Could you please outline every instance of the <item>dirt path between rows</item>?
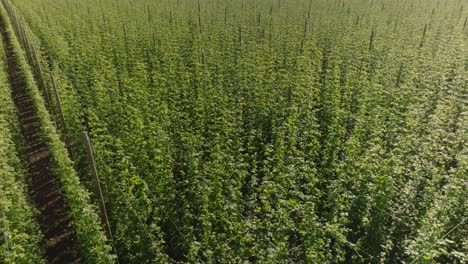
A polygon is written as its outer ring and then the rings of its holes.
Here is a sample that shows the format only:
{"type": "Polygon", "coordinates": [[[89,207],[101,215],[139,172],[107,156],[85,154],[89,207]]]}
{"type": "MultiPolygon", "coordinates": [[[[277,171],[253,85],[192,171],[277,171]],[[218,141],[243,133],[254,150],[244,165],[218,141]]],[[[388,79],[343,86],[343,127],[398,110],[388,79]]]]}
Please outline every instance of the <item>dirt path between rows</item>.
{"type": "Polygon", "coordinates": [[[38,117],[31,97],[27,91],[24,76],[20,69],[18,59],[12,48],[11,37],[6,31],[5,18],[0,17],[0,30],[7,60],[7,64],[8,80],[12,89],[12,95],[17,111],[23,138],[26,145],[22,152],[23,158],[27,161],[28,169],[29,193],[31,198],[39,212],[36,220],[39,224],[44,235],[43,247],[45,256],[49,263],[81,263],[82,259],[77,242],[76,232],[71,225],[71,220],[68,208],[65,201],[65,197],[61,190],[61,186],[59,178],[52,172],[51,165],[51,159],[48,147],[42,138],[41,130],[38,117]]]}

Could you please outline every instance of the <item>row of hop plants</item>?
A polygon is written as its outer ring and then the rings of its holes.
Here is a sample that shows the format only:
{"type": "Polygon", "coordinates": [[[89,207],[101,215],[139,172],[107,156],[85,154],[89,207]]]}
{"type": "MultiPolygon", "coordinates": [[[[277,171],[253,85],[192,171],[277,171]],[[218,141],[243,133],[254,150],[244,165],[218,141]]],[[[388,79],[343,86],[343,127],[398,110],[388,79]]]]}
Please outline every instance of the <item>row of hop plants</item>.
{"type": "Polygon", "coordinates": [[[34,208],[31,204],[27,194],[27,182],[25,166],[20,158],[19,151],[21,147],[20,133],[14,105],[12,99],[6,71],[6,60],[3,43],[0,43],[0,156],[0,263],[46,263],[42,257],[40,248],[42,236],[38,226],[34,221],[35,213],[34,208]]]}
{"type": "MultiPolygon", "coordinates": [[[[462,202],[466,196],[465,132],[466,105],[463,101],[466,84],[466,30],[462,21],[466,14],[458,0],[446,4],[373,1],[369,3],[310,1],[289,2],[202,1],[186,4],[176,1],[153,2],[111,1],[56,1],[49,5],[36,1],[17,1],[17,6],[44,51],[44,63],[52,64],[59,80],[68,127],[79,132],[82,123],[89,129],[95,149],[99,174],[102,178],[116,249],[121,261],[131,263],[172,261],[177,262],[330,262],[334,261],[360,263],[379,261],[391,263],[427,259],[437,261],[463,261],[465,224],[462,202]],[[455,225],[456,230],[443,237],[455,225]]],[[[71,151],[77,153],[75,166],[84,182],[91,182],[78,143],[71,151]]],[[[71,142],[80,142],[80,133],[70,131],[71,142]]]]}
{"type": "Polygon", "coordinates": [[[110,252],[111,248],[107,243],[106,236],[102,229],[100,220],[95,208],[90,201],[89,192],[84,189],[74,169],[64,144],[59,135],[52,121],[51,116],[46,108],[44,96],[40,92],[33,75],[31,66],[26,61],[27,56],[18,39],[12,23],[17,23],[16,18],[12,15],[14,11],[8,1],[3,1],[0,10],[0,15],[5,22],[5,30],[11,41],[9,48],[11,48],[15,57],[18,61],[21,72],[17,73],[22,75],[27,86],[27,90],[33,101],[35,108],[41,127],[42,135],[49,149],[54,173],[56,173],[60,179],[72,219],[72,223],[76,231],[81,251],[86,260],[95,263],[113,263],[115,258],[110,252]]]}

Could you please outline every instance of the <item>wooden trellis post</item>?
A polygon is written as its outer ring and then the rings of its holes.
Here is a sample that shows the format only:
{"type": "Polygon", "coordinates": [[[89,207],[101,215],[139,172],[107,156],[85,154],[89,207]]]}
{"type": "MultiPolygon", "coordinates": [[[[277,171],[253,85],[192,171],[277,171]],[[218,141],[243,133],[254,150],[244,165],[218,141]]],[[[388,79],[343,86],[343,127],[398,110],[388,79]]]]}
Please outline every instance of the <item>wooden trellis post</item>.
{"type": "MultiPolygon", "coordinates": [[[[113,243],[113,238],[109,222],[103,194],[99,178],[98,176],[96,164],[91,142],[88,133],[85,131],[83,131],[84,140],[87,153],[90,163],[90,168],[95,181],[96,189],[96,193],[98,196],[99,203],[101,215],[103,221],[105,226],[105,230],[110,241],[113,243]]],[[[113,252],[117,255],[115,248],[113,245],[113,252]]],[[[119,263],[118,258],[117,258],[115,263],[119,263]]]]}
{"type": "Polygon", "coordinates": [[[66,124],[64,116],[60,98],[58,91],[58,87],[52,71],[50,71],[50,76],[54,92],[56,101],[57,101],[58,108],[62,124],[65,133],[67,131],[66,124]]]}
{"type": "Polygon", "coordinates": [[[98,177],[96,164],[94,156],[90,139],[88,133],[84,130],[83,134],[85,142],[85,145],[88,157],[90,162],[90,166],[91,172],[94,178],[96,187],[96,193],[98,196],[99,203],[101,214],[103,218],[104,223],[106,227],[106,231],[110,239],[112,239],[112,236],[106,210],[104,199],[104,197],[100,183],[99,177],[98,177]]]}
{"type": "Polygon", "coordinates": [[[44,80],[43,75],[42,67],[41,67],[39,59],[38,54],[35,47],[33,45],[32,47],[32,54],[34,61],[35,64],[33,68],[35,68],[38,80],[38,84],[39,86],[45,94],[47,106],[51,112],[53,118],[53,111],[51,99],[44,80]]]}

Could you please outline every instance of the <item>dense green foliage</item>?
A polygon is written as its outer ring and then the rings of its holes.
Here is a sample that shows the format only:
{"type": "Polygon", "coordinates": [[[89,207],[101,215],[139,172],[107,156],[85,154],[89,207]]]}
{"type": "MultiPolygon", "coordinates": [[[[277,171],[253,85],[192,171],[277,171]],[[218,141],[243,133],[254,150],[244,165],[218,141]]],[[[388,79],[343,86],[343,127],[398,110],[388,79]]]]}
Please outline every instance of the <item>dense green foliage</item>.
{"type": "MultiPolygon", "coordinates": [[[[41,131],[41,135],[48,146],[48,150],[52,161],[52,170],[59,176],[66,199],[73,225],[76,231],[81,246],[80,250],[86,261],[94,263],[112,263],[115,257],[110,254],[110,248],[106,243],[106,237],[100,225],[100,220],[95,208],[90,201],[89,193],[83,188],[73,167],[63,142],[61,141],[57,132],[45,107],[44,100],[40,94],[30,68],[27,63],[24,53],[15,37],[14,29],[10,23],[6,23],[5,31],[10,37],[12,41],[10,44],[13,54],[18,61],[20,72],[14,73],[22,75],[25,81],[26,88],[32,99],[40,125],[41,131]]],[[[2,5],[0,9],[0,16],[7,21],[7,12],[2,5]]],[[[6,90],[3,94],[7,94],[11,96],[11,91],[6,90]]],[[[33,232],[31,239],[36,238],[33,232]]],[[[30,219],[24,223],[30,223],[32,219],[30,219]]],[[[24,261],[28,263],[34,259],[24,261]]],[[[28,228],[34,229],[34,226],[28,228]]],[[[30,254],[34,254],[33,250],[30,254]]],[[[27,217],[27,214],[22,217],[27,217]]]]}
{"type": "MultiPolygon", "coordinates": [[[[178,262],[236,263],[240,262],[281,263],[466,262],[468,257],[467,185],[468,73],[468,0],[423,1],[373,0],[328,1],[324,0],[265,1],[227,0],[182,1],[178,0],[15,0],[14,4],[29,27],[27,33],[35,44],[41,46],[42,67],[57,76],[66,120],[66,129],[57,122],[68,145],[76,169],[89,188],[93,188],[82,144],[82,127],[90,132],[95,149],[99,174],[102,180],[116,249],[121,263],[178,262]]],[[[56,103],[52,98],[51,116],[58,120],[56,103]]]]}
{"type": "Polygon", "coordinates": [[[18,154],[18,147],[21,143],[19,136],[19,129],[14,106],[11,96],[11,91],[7,79],[7,75],[4,70],[6,66],[2,43],[0,41],[0,263],[44,263],[40,253],[39,242],[42,236],[37,225],[34,221],[34,213],[27,196],[27,192],[24,166],[21,161],[18,154]]]}

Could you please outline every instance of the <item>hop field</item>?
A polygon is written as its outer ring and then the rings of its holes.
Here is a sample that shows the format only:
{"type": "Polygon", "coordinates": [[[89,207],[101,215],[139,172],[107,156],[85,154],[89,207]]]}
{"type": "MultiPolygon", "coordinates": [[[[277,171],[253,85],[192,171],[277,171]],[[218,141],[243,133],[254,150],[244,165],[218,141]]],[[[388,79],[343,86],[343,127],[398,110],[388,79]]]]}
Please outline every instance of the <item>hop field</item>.
{"type": "MultiPolygon", "coordinates": [[[[468,263],[468,0],[195,0],[3,0],[2,15],[12,26],[12,36],[19,40],[18,54],[31,81],[32,91],[57,177],[61,179],[80,253],[78,263],[328,263],[468,263]],[[89,134],[91,151],[86,151],[82,132],[89,134]]],[[[0,262],[9,245],[0,240],[0,262]]],[[[24,243],[35,244],[42,239],[40,233],[24,243]]],[[[8,156],[0,151],[0,165],[8,156]]],[[[0,132],[0,143],[9,134],[0,132]]],[[[45,259],[54,264],[45,249],[45,259]]],[[[7,88],[0,97],[8,97],[7,88]]]]}

